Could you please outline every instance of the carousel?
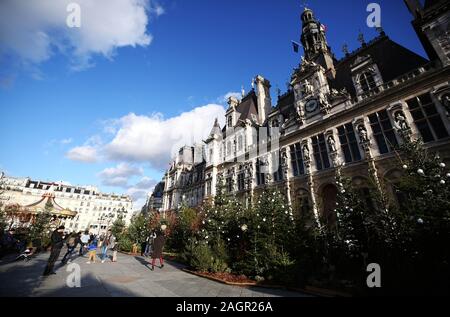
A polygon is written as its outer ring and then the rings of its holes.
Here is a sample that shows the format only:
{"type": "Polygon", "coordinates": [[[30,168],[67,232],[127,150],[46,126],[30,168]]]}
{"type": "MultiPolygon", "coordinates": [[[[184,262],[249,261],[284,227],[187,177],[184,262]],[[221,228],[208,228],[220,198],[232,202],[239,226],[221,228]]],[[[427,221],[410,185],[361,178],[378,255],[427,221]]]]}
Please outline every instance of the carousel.
{"type": "Polygon", "coordinates": [[[56,227],[60,225],[63,220],[72,219],[77,215],[77,212],[61,207],[55,200],[55,194],[52,192],[48,192],[43,194],[40,200],[25,206],[21,206],[18,204],[13,204],[6,206],[5,211],[12,227],[28,227],[34,223],[38,214],[48,211],[51,215],[51,227],[56,227]]]}

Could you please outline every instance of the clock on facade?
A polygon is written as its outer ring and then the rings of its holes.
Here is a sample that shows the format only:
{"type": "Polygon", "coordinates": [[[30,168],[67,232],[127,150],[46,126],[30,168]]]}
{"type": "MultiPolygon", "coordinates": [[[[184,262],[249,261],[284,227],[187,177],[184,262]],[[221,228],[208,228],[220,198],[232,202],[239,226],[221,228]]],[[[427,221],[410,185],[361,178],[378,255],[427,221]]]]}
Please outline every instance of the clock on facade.
{"type": "Polygon", "coordinates": [[[310,99],[305,105],[306,112],[311,113],[317,110],[318,106],[319,106],[318,101],[317,99],[310,99]]]}

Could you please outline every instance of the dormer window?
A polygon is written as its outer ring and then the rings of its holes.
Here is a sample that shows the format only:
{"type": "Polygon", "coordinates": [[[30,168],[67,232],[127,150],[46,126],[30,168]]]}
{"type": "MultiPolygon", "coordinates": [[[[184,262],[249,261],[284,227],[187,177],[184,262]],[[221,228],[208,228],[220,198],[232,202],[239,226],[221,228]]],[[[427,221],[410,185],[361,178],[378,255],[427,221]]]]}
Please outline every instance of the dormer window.
{"type": "Polygon", "coordinates": [[[352,77],[355,88],[358,96],[363,97],[370,95],[372,93],[376,93],[380,92],[379,87],[383,84],[383,80],[377,64],[375,63],[370,55],[366,56],[358,56],[355,61],[351,66],[352,77]]]}
{"type": "Polygon", "coordinates": [[[377,87],[374,76],[371,72],[365,72],[360,76],[359,80],[359,84],[361,88],[361,90],[365,93],[376,89],[377,87]]]}
{"type": "Polygon", "coordinates": [[[233,120],[232,116],[229,116],[228,119],[228,124],[227,124],[229,128],[233,127],[233,120]]]}

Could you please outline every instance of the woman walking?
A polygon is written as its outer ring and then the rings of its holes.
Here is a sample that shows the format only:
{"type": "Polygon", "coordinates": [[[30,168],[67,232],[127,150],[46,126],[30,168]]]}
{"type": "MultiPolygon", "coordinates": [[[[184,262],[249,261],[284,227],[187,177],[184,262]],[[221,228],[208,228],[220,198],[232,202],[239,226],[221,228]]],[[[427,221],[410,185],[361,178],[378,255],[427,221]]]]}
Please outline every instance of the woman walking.
{"type": "Polygon", "coordinates": [[[166,238],[165,233],[165,231],[167,227],[166,225],[162,225],[160,229],[156,233],[156,237],[154,240],[153,250],[152,255],[152,264],[151,269],[153,272],[155,264],[157,258],[158,258],[160,262],[160,266],[161,270],[164,266],[163,255],[163,250],[165,243],[166,238]]]}

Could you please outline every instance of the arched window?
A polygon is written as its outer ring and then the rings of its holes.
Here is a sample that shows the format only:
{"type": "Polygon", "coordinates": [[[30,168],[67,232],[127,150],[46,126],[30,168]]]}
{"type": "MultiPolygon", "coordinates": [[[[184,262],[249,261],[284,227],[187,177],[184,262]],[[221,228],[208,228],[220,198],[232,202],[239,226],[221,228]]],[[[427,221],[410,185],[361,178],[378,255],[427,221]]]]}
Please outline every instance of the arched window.
{"type": "Polygon", "coordinates": [[[365,93],[376,89],[377,87],[374,76],[373,75],[371,72],[365,72],[361,74],[359,80],[359,84],[361,88],[361,90],[365,93]]]}

